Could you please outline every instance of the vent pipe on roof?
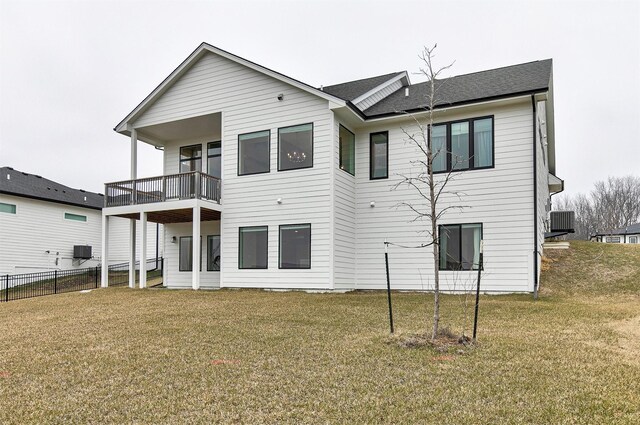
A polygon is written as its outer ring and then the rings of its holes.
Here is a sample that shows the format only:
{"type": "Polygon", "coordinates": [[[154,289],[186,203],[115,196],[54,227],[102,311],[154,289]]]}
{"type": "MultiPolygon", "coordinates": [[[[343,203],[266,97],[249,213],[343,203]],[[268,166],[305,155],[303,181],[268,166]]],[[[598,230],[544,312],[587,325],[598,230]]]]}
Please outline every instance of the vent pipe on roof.
{"type": "Polygon", "coordinates": [[[7,180],[10,180],[10,175],[11,174],[7,173],[7,180]]]}
{"type": "Polygon", "coordinates": [[[323,91],[323,85],[321,85],[320,90],[321,91],[323,91]]]}
{"type": "Polygon", "coordinates": [[[409,89],[407,86],[405,89],[405,97],[408,97],[409,95],[409,89]]]}

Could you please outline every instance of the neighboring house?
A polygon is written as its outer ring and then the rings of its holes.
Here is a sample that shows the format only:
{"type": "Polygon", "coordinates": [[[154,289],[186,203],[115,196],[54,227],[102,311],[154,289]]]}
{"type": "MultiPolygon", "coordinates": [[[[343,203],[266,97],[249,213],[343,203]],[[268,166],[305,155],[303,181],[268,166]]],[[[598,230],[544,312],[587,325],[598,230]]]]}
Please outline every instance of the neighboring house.
{"type": "Polygon", "coordinates": [[[640,222],[629,226],[598,233],[590,237],[590,240],[598,242],[611,243],[619,243],[636,244],[640,243],[640,222]]]}
{"type": "MultiPolygon", "coordinates": [[[[1,167],[0,175],[0,275],[26,273],[58,269],[62,270],[98,266],[101,260],[101,211],[104,204],[104,195],[71,188],[39,176],[19,171],[9,167],[1,167]]],[[[109,251],[109,264],[128,262],[129,220],[115,219],[109,237],[115,241],[121,241],[109,251]]],[[[155,258],[156,224],[149,225],[150,243],[154,244],[154,249],[150,250],[148,258],[155,258]]],[[[160,237],[157,242],[159,251],[162,251],[162,230],[160,230],[160,237]]]]}
{"type": "MultiPolygon", "coordinates": [[[[407,72],[396,72],[318,89],[210,45],[203,43],[114,128],[131,139],[131,181],[106,184],[106,208],[102,210],[105,230],[116,216],[166,224],[165,281],[169,287],[212,288],[220,287],[325,290],[381,289],[385,287],[384,240],[409,247],[430,241],[418,232],[429,224],[411,221],[416,217],[408,208],[396,208],[399,202],[425,202],[405,186],[392,190],[402,174],[418,172],[410,163],[420,155],[403,133],[418,131],[413,118],[424,119],[428,83],[411,84],[407,72]],[[164,150],[164,176],[140,179],[136,176],[138,140],[164,150]]],[[[544,60],[453,77],[440,85],[442,101],[437,106],[434,142],[462,157],[449,190],[463,192],[463,211],[450,210],[440,221],[442,260],[434,265],[430,248],[414,249],[390,248],[391,288],[409,290],[431,290],[432,267],[440,266],[442,289],[458,290],[474,281],[481,238],[484,242],[484,292],[529,292],[537,285],[550,193],[561,191],[563,182],[555,176],[555,152],[552,75],[552,60],[544,60]]],[[[438,171],[452,167],[451,153],[436,160],[438,171]]],[[[441,207],[459,203],[453,196],[442,196],[441,207]]]]}

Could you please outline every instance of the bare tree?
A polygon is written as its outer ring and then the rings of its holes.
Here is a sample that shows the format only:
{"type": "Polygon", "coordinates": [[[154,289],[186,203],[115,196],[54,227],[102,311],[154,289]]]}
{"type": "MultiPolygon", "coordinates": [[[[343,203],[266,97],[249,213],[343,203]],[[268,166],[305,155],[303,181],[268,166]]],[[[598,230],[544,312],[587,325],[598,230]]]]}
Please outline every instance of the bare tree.
{"type": "MultiPolygon", "coordinates": [[[[423,64],[419,72],[427,77],[429,89],[427,94],[426,119],[420,119],[417,115],[410,114],[413,119],[412,130],[406,128],[402,129],[409,143],[413,144],[418,150],[418,158],[412,161],[412,175],[400,175],[401,179],[394,187],[407,186],[413,190],[421,199],[419,203],[409,202],[401,202],[397,206],[409,208],[415,215],[412,221],[428,221],[428,227],[420,233],[426,234],[428,241],[423,247],[431,246],[434,264],[433,276],[434,290],[434,310],[432,334],[432,339],[436,339],[438,335],[440,316],[440,283],[438,263],[440,254],[439,250],[438,225],[440,219],[448,210],[465,208],[463,206],[440,202],[445,194],[460,199],[460,193],[452,191],[444,191],[453,176],[452,171],[439,173],[434,177],[434,159],[446,157],[446,144],[435,149],[430,142],[433,138],[434,109],[439,103],[438,92],[445,84],[447,80],[438,80],[440,74],[450,68],[454,63],[436,69],[433,60],[437,44],[430,48],[425,46],[419,57],[423,64]]],[[[452,170],[461,158],[452,158],[452,170]]]]}
{"type": "Polygon", "coordinates": [[[594,188],[588,195],[580,194],[572,197],[562,196],[555,199],[554,204],[554,210],[573,210],[576,214],[575,232],[571,237],[575,239],[586,239],[595,234],[631,225],[640,221],[640,177],[630,175],[621,177],[610,177],[605,181],[599,181],[594,184],[594,188]]]}

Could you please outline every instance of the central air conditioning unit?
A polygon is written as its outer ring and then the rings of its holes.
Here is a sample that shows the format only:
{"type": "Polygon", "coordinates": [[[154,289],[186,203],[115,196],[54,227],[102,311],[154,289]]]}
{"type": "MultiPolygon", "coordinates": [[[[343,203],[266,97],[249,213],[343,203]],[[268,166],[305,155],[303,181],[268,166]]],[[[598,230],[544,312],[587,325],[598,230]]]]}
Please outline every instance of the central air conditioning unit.
{"type": "Polygon", "coordinates": [[[575,211],[550,211],[550,232],[562,232],[575,233],[575,211]]]}
{"type": "Polygon", "coordinates": [[[75,245],[73,251],[73,258],[76,259],[91,259],[92,257],[92,247],[88,245],[75,245]]]}

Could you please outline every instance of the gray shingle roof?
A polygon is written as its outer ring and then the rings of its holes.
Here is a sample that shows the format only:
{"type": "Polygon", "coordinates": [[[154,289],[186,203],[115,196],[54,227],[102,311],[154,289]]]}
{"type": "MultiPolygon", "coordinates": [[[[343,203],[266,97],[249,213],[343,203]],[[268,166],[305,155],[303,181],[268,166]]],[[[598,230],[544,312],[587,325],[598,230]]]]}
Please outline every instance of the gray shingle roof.
{"type": "Polygon", "coordinates": [[[104,205],[104,199],[103,195],[78,189],[73,189],[69,187],[44,178],[40,176],[19,171],[9,167],[0,167],[0,193],[37,199],[95,209],[102,209],[104,205]]]}
{"type": "MultiPolygon", "coordinates": [[[[443,107],[520,94],[542,91],[546,91],[550,87],[552,70],[552,59],[543,60],[499,68],[462,75],[436,81],[437,100],[436,107],[443,107]]],[[[368,118],[419,110],[427,107],[430,86],[428,82],[409,85],[409,96],[405,96],[405,86],[362,112],[368,118]]],[[[386,75],[325,87],[324,91],[346,100],[352,100],[374,87],[399,74],[392,73],[386,75]]]]}
{"type": "Polygon", "coordinates": [[[343,83],[324,87],[322,90],[327,93],[340,98],[344,100],[351,101],[363,94],[383,83],[404,72],[395,72],[388,74],[343,83]]]}
{"type": "Polygon", "coordinates": [[[628,226],[608,231],[597,233],[596,235],[600,236],[609,235],[615,235],[636,234],[640,234],[640,223],[636,223],[628,226]]]}

